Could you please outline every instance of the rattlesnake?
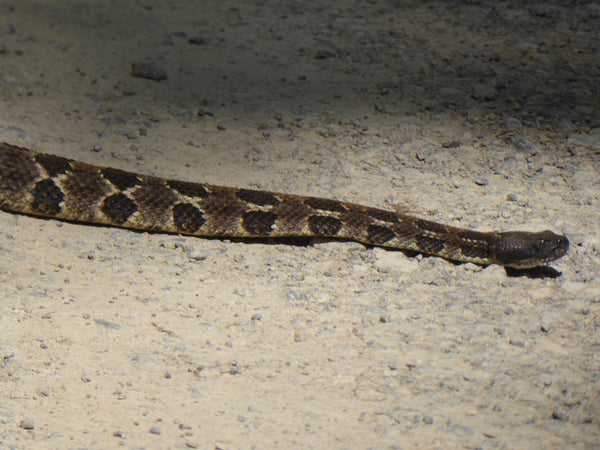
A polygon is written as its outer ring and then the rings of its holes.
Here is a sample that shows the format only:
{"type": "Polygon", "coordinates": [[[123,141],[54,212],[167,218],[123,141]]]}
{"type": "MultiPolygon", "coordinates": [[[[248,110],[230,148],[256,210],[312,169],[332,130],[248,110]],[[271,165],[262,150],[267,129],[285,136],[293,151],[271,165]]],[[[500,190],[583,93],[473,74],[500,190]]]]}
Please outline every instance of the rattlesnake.
{"type": "Polygon", "coordinates": [[[540,232],[480,232],[457,228],[389,211],[323,198],[300,196],[257,190],[224,187],[153,177],[112,168],[99,167],[48,154],[41,153],[0,142],[0,210],[71,221],[99,224],[142,230],[211,237],[272,237],[315,236],[349,239],[372,245],[402,249],[438,256],[451,260],[481,264],[497,264],[514,268],[532,268],[565,255],[569,245],[567,238],[547,230],[540,232]]]}

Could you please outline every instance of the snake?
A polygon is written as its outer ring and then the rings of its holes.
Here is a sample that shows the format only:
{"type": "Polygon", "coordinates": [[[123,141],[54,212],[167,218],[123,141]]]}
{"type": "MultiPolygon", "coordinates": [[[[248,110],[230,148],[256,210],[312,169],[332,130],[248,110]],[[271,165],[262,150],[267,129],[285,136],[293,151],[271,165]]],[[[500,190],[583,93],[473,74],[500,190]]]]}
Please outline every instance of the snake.
{"type": "Polygon", "coordinates": [[[367,245],[389,248],[435,256],[458,262],[469,262],[484,266],[495,264],[510,268],[527,269],[541,266],[566,254],[569,244],[568,238],[548,230],[537,232],[522,231],[484,232],[454,227],[404,214],[357,204],[324,198],[214,185],[156,177],[109,167],[101,167],[0,142],[0,211],[60,220],[125,228],[134,230],[222,238],[271,238],[316,237],[357,241],[367,245]]]}

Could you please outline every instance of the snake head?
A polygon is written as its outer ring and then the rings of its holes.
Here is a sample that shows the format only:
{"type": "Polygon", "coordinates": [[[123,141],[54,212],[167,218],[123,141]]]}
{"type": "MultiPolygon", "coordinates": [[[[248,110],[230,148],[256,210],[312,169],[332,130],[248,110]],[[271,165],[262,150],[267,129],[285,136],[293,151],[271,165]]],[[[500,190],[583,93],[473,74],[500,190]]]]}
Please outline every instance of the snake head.
{"type": "Polygon", "coordinates": [[[497,262],[505,266],[520,269],[533,268],[561,257],[567,252],[569,245],[568,239],[564,236],[556,234],[548,230],[540,232],[527,232],[517,231],[492,233],[490,240],[490,250],[497,262]]]}

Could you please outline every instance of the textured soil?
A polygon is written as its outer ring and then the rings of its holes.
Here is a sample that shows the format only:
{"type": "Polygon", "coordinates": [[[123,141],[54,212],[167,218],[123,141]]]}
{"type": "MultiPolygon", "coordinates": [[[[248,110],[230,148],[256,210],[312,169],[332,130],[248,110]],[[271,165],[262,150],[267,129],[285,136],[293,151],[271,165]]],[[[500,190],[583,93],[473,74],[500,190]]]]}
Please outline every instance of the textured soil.
{"type": "Polygon", "coordinates": [[[344,242],[243,242],[142,233],[0,213],[0,447],[5,448],[389,448],[599,448],[600,437],[600,4],[584,1],[256,1],[70,1],[0,0],[0,140],[95,164],[185,180],[327,197],[402,211],[456,226],[481,230],[551,230],[569,236],[570,252],[543,271],[510,273],[498,266],[482,267],[344,242]]]}

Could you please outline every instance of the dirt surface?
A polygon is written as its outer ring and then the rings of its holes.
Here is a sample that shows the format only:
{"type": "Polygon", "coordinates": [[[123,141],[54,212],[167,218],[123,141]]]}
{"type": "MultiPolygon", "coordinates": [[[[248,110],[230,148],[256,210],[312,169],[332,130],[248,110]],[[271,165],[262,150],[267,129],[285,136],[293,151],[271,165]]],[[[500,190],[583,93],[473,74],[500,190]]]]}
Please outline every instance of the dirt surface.
{"type": "Polygon", "coordinates": [[[552,264],[555,272],[509,274],[499,266],[482,267],[373,248],[350,242],[253,243],[131,232],[0,213],[0,447],[5,448],[395,448],[598,448],[600,444],[600,4],[591,2],[447,1],[260,1],[68,1],[0,0],[0,140],[91,163],[173,178],[326,197],[404,211],[452,225],[482,230],[551,230],[569,236],[570,253],[552,264]]]}

